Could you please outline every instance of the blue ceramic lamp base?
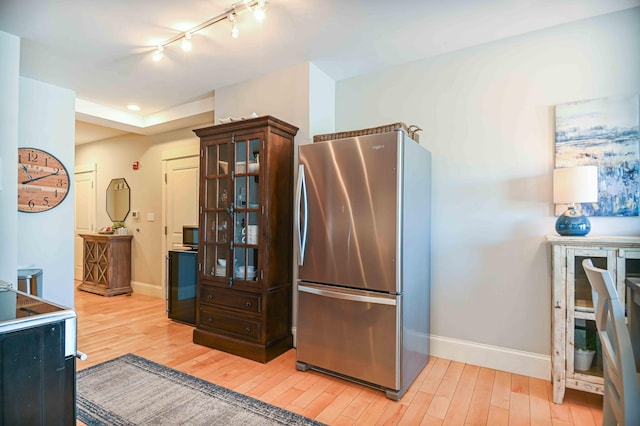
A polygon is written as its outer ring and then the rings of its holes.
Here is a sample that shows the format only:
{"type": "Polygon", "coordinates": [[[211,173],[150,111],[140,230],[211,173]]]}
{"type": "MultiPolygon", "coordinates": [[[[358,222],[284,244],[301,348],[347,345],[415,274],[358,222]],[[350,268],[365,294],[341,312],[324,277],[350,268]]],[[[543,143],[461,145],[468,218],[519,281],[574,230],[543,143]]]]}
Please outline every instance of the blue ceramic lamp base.
{"type": "Polygon", "coordinates": [[[570,206],[562,215],[558,217],[555,227],[557,233],[562,236],[586,236],[590,231],[591,227],[589,219],[580,212],[575,209],[575,206],[570,206]]]}

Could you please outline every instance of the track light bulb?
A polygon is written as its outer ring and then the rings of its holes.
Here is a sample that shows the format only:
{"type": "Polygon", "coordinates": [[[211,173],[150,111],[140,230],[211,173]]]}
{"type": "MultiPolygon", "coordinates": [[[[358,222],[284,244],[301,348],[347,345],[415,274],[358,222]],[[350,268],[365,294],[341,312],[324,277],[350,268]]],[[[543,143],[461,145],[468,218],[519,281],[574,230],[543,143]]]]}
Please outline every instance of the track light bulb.
{"type": "Polygon", "coordinates": [[[231,13],[228,17],[229,21],[231,21],[232,25],[231,34],[232,38],[238,38],[239,36],[239,29],[237,28],[235,19],[236,15],[235,13],[231,13]]]}
{"type": "Polygon", "coordinates": [[[164,46],[160,45],[159,45],[154,53],[152,57],[153,61],[157,62],[161,60],[163,58],[164,54],[163,55],[164,46]]]}
{"type": "Polygon", "coordinates": [[[184,37],[182,43],[182,47],[183,51],[188,52],[192,50],[191,33],[187,32],[184,37]]]}
{"type": "Polygon", "coordinates": [[[259,0],[257,4],[254,9],[254,15],[257,21],[261,22],[264,20],[265,16],[265,11],[264,4],[265,4],[264,0],[259,0]]]}
{"type": "Polygon", "coordinates": [[[264,20],[265,16],[265,13],[264,8],[257,6],[256,7],[254,11],[254,15],[256,19],[256,20],[260,22],[264,20]]]}

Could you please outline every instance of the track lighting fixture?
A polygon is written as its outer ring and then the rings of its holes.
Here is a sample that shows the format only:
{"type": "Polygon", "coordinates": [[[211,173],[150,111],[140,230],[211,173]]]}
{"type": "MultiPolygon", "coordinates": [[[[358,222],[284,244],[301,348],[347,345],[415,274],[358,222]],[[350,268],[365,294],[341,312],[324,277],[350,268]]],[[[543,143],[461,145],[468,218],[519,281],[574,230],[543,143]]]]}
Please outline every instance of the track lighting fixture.
{"type": "Polygon", "coordinates": [[[245,10],[252,12],[257,21],[262,21],[265,16],[265,0],[243,0],[235,3],[227,10],[223,13],[212,18],[186,31],[179,33],[157,45],[152,57],[153,61],[158,62],[164,57],[164,48],[169,45],[179,40],[182,40],[182,49],[187,52],[192,50],[192,35],[201,30],[222,21],[227,20],[231,23],[231,35],[234,39],[239,37],[239,30],[237,24],[238,15],[245,10]]]}

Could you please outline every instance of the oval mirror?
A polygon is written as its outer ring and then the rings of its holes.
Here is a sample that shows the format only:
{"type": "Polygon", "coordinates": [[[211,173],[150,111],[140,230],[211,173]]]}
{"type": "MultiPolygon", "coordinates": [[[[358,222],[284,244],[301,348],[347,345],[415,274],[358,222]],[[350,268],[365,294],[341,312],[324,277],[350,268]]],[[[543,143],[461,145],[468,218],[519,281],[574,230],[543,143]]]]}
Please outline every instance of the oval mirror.
{"type": "Polygon", "coordinates": [[[113,222],[121,222],[125,220],[130,210],[130,190],[125,178],[118,178],[116,179],[112,179],[106,191],[106,209],[109,216],[113,222]]]}

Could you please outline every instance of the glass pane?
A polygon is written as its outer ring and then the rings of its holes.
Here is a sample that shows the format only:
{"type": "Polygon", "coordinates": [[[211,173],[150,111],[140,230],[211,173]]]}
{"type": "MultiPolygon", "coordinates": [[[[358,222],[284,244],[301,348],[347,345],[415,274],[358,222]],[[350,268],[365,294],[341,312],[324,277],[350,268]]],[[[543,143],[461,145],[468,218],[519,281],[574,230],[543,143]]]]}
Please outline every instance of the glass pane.
{"type": "Polygon", "coordinates": [[[216,216],[216,221],[213,225],[216,233],[216,242],[223,243],[228,243],[228,238],[230,222],[230,218],[228,212],[219,212],[216,216]]]}
{"type": "Polygon", "coordinates": [[[241,209],[247,209],[247,177],[240,177],[235,179],[235,204],[236,208],[241,209]]]}
{"type": "Polygon", "coordinates": [[[216,260],[214,272],[214,275],[218,277],[229,277],[229,250],[227,246],[218,246],[216,252],[216,260]]]}
{"type": "Polygon", "coordinates": [[[205,193],[204,208],[206,209],[211,208],[215,208],[217,201],[217,189],[218,179],[205,179],[204,183],[205,187],[205,193]]]}
{"type": "Polygon", "coordinates": [[[243,247],[236,247],[235,252],[236,260],[235,264],[234,279],[253,281],[257,279],[258,270],[257,272],[258,250],[253,248],[247,249],[243,247]]]}
{"type": "Polygon", "coordinates": [[[626,263],[625,268],[625,277],[636,278],[640,278],[640,259],[635,258],[637,259],[627,257],[625,260],[626,263]]]}
{"type": "Polygon", "coordinates": [[[250,245],[258,245],[259,232],[258,221],[259,218],[257,213],[253,212],[248,212],[248,225],[246,231],[246,243],[250,245]]]}
{"type": "Polygon", "coordinates": [[[218,174],[218,145],[212,145],[207,147],[205,152],[206,158],[206,175],[214,175],[218,174]]]}
{"type": "Polygon", "coordinates": [[[575,318],[574,343],[574,370],[578,373],[593,375],[603,377],[603,364],[601,344],[597,332],[595,321],[575,318]]]}
{"type": "Polygon", "coordinates": [[[574,263],[575,278],[575,301],[574,301],[576,310],[580,310],[593,312],[593,308],[592,291],[584,270],[582,266],[583,259],[591,259],[594,265],[595,266],[602,269],[607,269],[607,261],[606,257],[582,256],[575,256],[574,263]]]}
{"type": "Polygon", "coordinates": [[[246,141],[238,141],[235,145],[236,149],[235,158],[236,163],[235,164],[235,174],[244,174],[247,170],[246,166],[247,158],[247,152],[246,154],[247,145],[246,141]]]}
{"type": "Polygon", "coordinates": [[[204,269],[203,273],[206,275],[214,275],[215,271],[215,261],[216,257],[215,250],[215,246],[210,244],[204,244],[203,248],[204,250],[204,269]]]}
{"type": "Polygon", "coordinates": [[[216,226],[216,217],[214,213],[204,212],[204,235],[199,235],[203,242],[208,243],[215,242],[216,238],[215,230],[216,226]]]}
{"type": "Polygon", "coordinates": [[[249,143],[249,170],[248,168],[249,173],[259,173],[259,157],[260,139],[252,139],[249,143]]]}
{"type": "Polygon", "coordinates": [[[217,180],[218,184],[217,192],[218,196],[217,198],[218,202],[218,208],[227,209],[229,204],[228,185],[228,179],[225,177],[217,180]]]}
{"type": "Polygon", "coordinates": [[[235,225],[235,229],[234,242],[236,245],[241,244],[246,244],[246,213],[236,213],[235,218],[236,220],[235,225]]]}
{"type": "Polygon", "coordinates": [[[226,144],[219,145],[219,151],[220,161],[218,165],[218,169],[217,174],[224,175],[228,175],[229,171],[229,146],[230,145],[226,144]]]}
{"type": "Polygon", "coordinates": [[[259,186],[257,181],[258,177],[254,176],[248,178],[248,208],[255,209],[259,208],[259,186]]]}

